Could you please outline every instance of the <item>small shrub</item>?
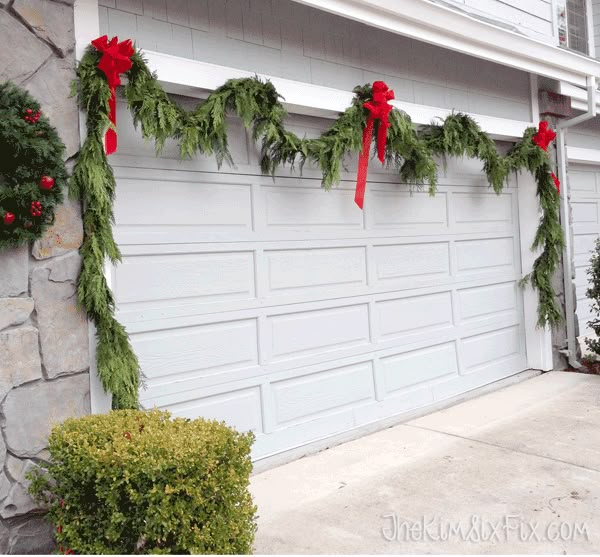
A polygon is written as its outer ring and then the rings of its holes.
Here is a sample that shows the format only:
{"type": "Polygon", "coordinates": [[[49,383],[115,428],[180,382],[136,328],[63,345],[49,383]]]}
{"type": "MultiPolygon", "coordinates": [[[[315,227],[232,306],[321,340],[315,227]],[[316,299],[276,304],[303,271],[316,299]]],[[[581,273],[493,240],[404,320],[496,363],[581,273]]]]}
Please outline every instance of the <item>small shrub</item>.
{"type": "Polygon", "coordinates": [[[49,506],[49,518],[57,528],[56,539],[62,551],[90,554],[126,554],[157,553],[170,554],[251,553],[255,531],[255,509],[248,488],[251,469],[250,450],[254,437],[251,433],[241,434],[216,421],[171,419],[169,413],[160,411],[119,410],[106,414],[67,420],[52,431],[49,441],[51,461],[46,471],[36,471],[31,477],[31,493],[49,506]]]}
{"type": "Polygon", "coordinates": [[[596,338],[586,338],[585,341],[589,349],[596,355],[600,355],[600,238],[596,240],[595,249],[592,255],[590,266],[586,272],[589,278],[589,287],[586,292],[587,297],[592,301],[591,312],[597,316],[588,322],[589,327],[594,331],[596,338]]]}

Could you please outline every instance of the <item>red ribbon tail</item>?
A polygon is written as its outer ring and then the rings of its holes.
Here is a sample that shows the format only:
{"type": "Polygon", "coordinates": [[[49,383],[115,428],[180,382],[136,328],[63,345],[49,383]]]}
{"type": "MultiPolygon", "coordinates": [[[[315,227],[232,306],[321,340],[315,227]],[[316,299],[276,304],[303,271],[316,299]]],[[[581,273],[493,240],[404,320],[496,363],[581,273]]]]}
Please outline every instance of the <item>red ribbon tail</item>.
{"type": "MultiPolygon", "coordinates": [[[[115,129],[109,128],[105,135],[105,146],[106,154],[109,155],[115,152],[117,148],[117,135],[115,129]]],[[[116,95],[114,89],[109,100],[109,119],[113,126],[116,126],[116,95]]]]}
{"type": "Polygon", "coordinates": [[[366,186],[368,168],[371,142],[374,123],[374,118],[368,118],[366,127],[363,132],[363,141],[362,150],[359,157],[356,188],[355,197],[355,202],[360,209],[363,209],[366,186]]]}
{"type": "Polygon", "coordinates": [[[378,158],[382,164],[384,164],[387,139],[387,121],[381,120],[379,123],[377,142],[378,158]]]}

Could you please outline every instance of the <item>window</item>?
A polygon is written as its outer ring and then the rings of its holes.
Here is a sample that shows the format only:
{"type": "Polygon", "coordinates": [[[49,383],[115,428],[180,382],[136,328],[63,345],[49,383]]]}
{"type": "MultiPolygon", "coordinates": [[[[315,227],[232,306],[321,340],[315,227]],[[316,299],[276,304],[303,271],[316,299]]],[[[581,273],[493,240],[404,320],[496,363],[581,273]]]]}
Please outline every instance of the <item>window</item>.
{"type": "Polygon", "coordinates": [[[588,12],[587,0],[566,0],[566,26],[567,30],[566,37],[566,45],[571,49],[581,52],[585,54],[589,54],[588,22],[587,20],[588,12]]]}

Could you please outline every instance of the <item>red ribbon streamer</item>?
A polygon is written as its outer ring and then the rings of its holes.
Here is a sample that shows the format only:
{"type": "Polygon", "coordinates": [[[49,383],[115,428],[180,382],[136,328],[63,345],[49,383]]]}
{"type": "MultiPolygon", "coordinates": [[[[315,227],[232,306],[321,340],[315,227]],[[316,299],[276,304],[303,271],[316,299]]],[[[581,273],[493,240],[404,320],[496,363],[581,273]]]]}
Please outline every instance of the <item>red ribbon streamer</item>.
{"type": "Polygon", "coordinates": [[[387,139],[387,130],[390,126],[389,119],[389,114],[393,107],[387,101],[394,99],[394,92],[388,88],[387,84],[382,81],[377,81],[373,83],[373,96],[371,101],[366,102],[363,106],[370,111],[363,134],[362,150],[359,157],[355,201],[359,208],[363,209],[369,160],[371,142],[375,121],[379,120],[377,140],[377,150],[378,158],[383,165],[384,161],[387,139]]]}
{"type": "MultiPolygon", "coordinates": [[[[532,138],[532,141],[540,148],[544,151],[547,152],[549,144],[556,139],[556,133],[550,128],[547,121],[540,121],[538,131],[532,138]]],[[[560,196],[560,181],[553,171],[551,177],[560,196]]]]}
{"type": "MultiPolygon", "coordinates": [[[[135,53],[131,40],[126,40],[119,43],[118,38],[114,37],[109,41],[107,36],[105,35],[96,39],[91,43],[97,50],[103,54],[97,67],[106,75],[111,94],[109,101],[109,121],[116,127],[116,87],[121,85],[120,74],[128,71],[132,67],[131,56],[135,53]]],[[[117,135],[115,129],[111,128],[107,130],[105,137],[105,146],[107,155],[114,153],[117,148],[117,135]]]]}

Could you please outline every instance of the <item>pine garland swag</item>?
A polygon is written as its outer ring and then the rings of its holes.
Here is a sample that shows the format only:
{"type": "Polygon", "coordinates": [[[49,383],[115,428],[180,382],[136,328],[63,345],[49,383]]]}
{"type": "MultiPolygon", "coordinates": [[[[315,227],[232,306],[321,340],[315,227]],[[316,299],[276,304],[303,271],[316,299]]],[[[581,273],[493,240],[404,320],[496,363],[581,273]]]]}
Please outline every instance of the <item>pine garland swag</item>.
{"type": "MultiPolygon", "coordinates": [[[[302,166],[308,160],[322,171],[322,184],[326,190],[339,183],[346,155],[360,153],[367,112],[363,105],[372,95],[371,85],[355,87],[353,103],[318,139],[301,138],[285,129],[286,111],[274,86],[257,78],[233,79],[214,91],[192,111],[185,111],[170,99],[146,64],[140,52],[136,49],[123,91],[136,124],[145,138],[154,140],[158,154],[169,138],[178,141],[182,159],[199,153],[215,156],[218,164],[234,164],[228,148],[226,121],[227,114],[236,114],[261,146],[261,172],[272,175],[279,166],[302,166]]],[[[132,408],[138,406],[139,366],[125,330],[114,318],[115,302],[102,273],[105,259],[115,263],[120,261],[120,253],[112,235],[113,208],[115,181],[103,147],[103,135],[110,126],[108,105],[111,93],[105,77],[97,68],[101,53],[90,47],[77,68],[80,101],[88,116],[88,135],[77,162],[71,182],[71,195],[83,199],[86,209],[84,219],[83,265],[79,281],[78,298],[96,324],[98,339],[98,373],[106,390],[113,393],[113,405],[117,408],[132,408]]],[[[386,166],[396,169],[402,182],[421,187],[427,183],[431,195],[436,194],[437,170],[434,156],[474,157],[481,160],[490,185],[499,194],[512,171],[527,170],[535,176],[542,215],[532,249],[542,249],[530,273],[522,282],[531,284],[538,292],[538,326],[555,325],[562,319],[551,280],[560,260],[564,240],[559,218],[559,199],[547,153],[534,142],[535,128],[526,129],[523,137],[506,156],[500,156],[493,141],[469,115],[456,113],[419,131],[415,129],[408,115],[395,108],[390,114],[385,157],[386,166]]]]}
{"type": "Polygon", "coordinates": [[[68,177],[63,158],[65,148],[56,131],[42,113],[39,103],[24,90],[9,82],[3,82],[0,87],[0,249],[18,246],[39,238],[54,221],[54,211],[63,199],[63,188],[67,182],[68,177]]]}

